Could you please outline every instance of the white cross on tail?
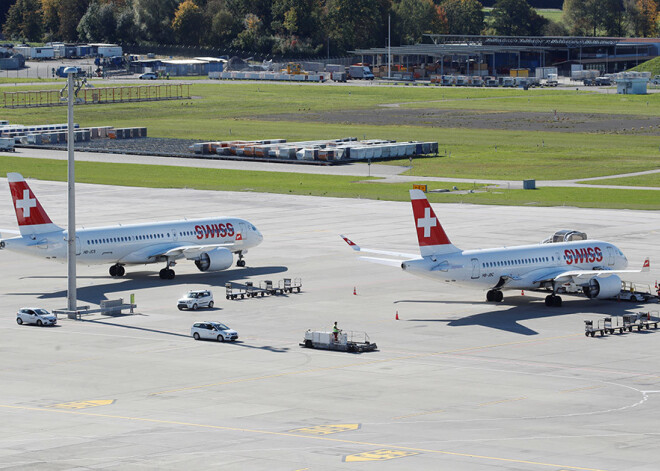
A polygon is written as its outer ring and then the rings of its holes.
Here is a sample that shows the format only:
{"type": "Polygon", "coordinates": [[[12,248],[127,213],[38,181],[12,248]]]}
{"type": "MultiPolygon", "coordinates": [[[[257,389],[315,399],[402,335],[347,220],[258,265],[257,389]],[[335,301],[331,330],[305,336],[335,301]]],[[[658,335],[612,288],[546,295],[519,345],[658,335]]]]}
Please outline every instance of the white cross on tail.
{"type": "Polygon", "coordinates": [[[425,209],[424,217],[417,220],[417,228],[424,228],[424,238],[430,237],[431,228],[437,225],[437,220],[435,217],[431,217],[431,210],[428,206],[425,209]]]}
{"type": "Polygon", "coordinates": [[[19,200],[16,200],[16,209],[21,208],[23,211],[23,218],[30,218],[30,209],[37,206],[37,200],[34,198],[30,198],[30,192],[27,188],[23,192],[23,199],[19,200]]]}

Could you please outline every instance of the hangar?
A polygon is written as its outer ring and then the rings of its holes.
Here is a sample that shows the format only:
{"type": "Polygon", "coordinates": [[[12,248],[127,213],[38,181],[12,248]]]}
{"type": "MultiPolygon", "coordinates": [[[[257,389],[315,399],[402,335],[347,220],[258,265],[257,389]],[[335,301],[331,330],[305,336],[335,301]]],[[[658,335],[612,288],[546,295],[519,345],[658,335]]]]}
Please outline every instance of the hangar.
{"type": "Polygon", "coordinates": [[[507,75],[510,69],[516,68],[557,67],[561,75],[570,75],[571,65],[580,64],[586,69],[596,69],[604,73],[613,73],[623,71],[660,55],[660,39],[656,38],[557,37],[536,37],[461,35],[446,35],[426,34],[431,43],[386,48],[357,49],[351,53],[361,57],[363,63],[367,62],[377,66],[387,66],[388,51],[392,58],[391,63],[394,68],[401,66],[408,68],[418,66],[428,70],[430,63],[436,73],[445,74],[457,73],[467,75],[507,75]]]}

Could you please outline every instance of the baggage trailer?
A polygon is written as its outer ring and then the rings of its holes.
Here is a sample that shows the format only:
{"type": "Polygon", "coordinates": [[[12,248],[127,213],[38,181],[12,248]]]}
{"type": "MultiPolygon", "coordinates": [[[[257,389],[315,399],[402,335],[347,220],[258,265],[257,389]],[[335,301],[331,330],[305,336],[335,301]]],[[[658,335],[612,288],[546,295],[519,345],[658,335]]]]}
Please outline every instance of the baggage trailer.
{"type": "Polygon", "coordinates": [[[585,336],[589,336],[593,337],[597,334],[603,336],[607,334],[614,333],[614,329],[612,327],[612,317],[606,317],[604,319],[598,320],[595,328],[592,320],[585,320],[585,336]]]}
{"type": "Polygon", "coordinates": [[[366,332],[347,332],[339,331],[336,341],[334,333],[308,330],[305,333],[303,342],[299,344],[301,347],[319,349],[339,351],[354,353],[360,353],[369,351],[373,351],[377,349],[377,344],[371,342],[366,332]]]}
{"type": "Polygon", "coordinates": [[[234,288],[233,283],[229,282],[225,284],[226,290],[226,299],[230,299],[234,300],[238,298],[244,299],[246,295],[246,289],[239,287],[234,288]]]}
{"type": "Polygon", "coordinates": [[[585,336],[589,336],[593,337],[597,334],[603,336],[607,334],[613,334],[617,332],[622,335],[625,332],[632,332],[636,326],[638,331],[646,329],[657,329],[660,322],[660,318],[657,311],[653,311],[653,316],[651,312],[631,314],[626,314],[622,316],[622,322],[620,325],[618,317],[616,325],[613,325],[611,316],[598,321],[595,328],[592,320],[585,320],[585,336]]]}
{"type": "Polygon", "coordinates": [[[302,285],[301,278],[294,278],[293,280],[290,278],[285,278],[279,281],[278,286],[278,290],[280,294],[291,293],[295,290],[296,292],[300,293],[302,285]]]}

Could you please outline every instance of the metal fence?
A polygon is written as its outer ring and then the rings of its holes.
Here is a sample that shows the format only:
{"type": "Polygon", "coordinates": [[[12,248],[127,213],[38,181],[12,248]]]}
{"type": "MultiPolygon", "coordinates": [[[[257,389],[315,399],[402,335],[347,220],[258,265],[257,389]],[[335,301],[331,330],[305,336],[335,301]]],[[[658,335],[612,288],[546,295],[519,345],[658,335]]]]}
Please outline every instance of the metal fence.
{"type": "MultiPolygon", "coordinates": [[[[190,84],[165,84],[161,85],[128,86],[99,88],[82,88],[77,95],[77,104],[99,104],[133,102],[168,100],[190,99],[190,84]]],[[[67,101],[63,100],[58,90],[43,90],[35,91],[4,92],[4,108],[25,108],[51,106],[66,105],[67,101]]]]}

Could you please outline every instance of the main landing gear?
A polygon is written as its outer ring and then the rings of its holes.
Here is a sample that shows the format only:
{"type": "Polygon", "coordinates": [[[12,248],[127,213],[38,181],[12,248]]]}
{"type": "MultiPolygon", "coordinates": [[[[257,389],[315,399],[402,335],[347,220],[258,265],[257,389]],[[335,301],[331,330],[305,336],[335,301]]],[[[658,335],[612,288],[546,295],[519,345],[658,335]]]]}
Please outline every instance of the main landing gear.
{"type": "Polygon", "coordinates": [[[114,265],[112,265],[109,269],[109,274],[113,277],[120,277],[124,276],[125,272],[124,266],[117,264],[114,265]]]}
{"type": "Polygon", "coordinates": [[[545,301],[546,306],[551,307],[561,307],[562,303],[562,298],[557,295],[554,294],[546,296],[545,301]]]}
{"type": "Polygon", "coordinates": [[[169,267],[172,266],[176,263],[175,262],[171,262],[169,260],[165,268],[160,270],[159,275],[160,279],[166,280],[170,280],[175,278],[175,274],[174,270],[169,267]]]}
{"type": "Polygon", "coordinates": [[[501,302],[503,299],[503,295],[502,291],[498,290],[489,290],[487,293],[486,297],[488,302],[501,302]]]}
{"type": "Polygon", "coordinates": [[[236,266],[241,267],[245,267],[246,263],[244,259],[243,254],[240,250],[238,253],[238,259],[236,263],[236,266]]]}

